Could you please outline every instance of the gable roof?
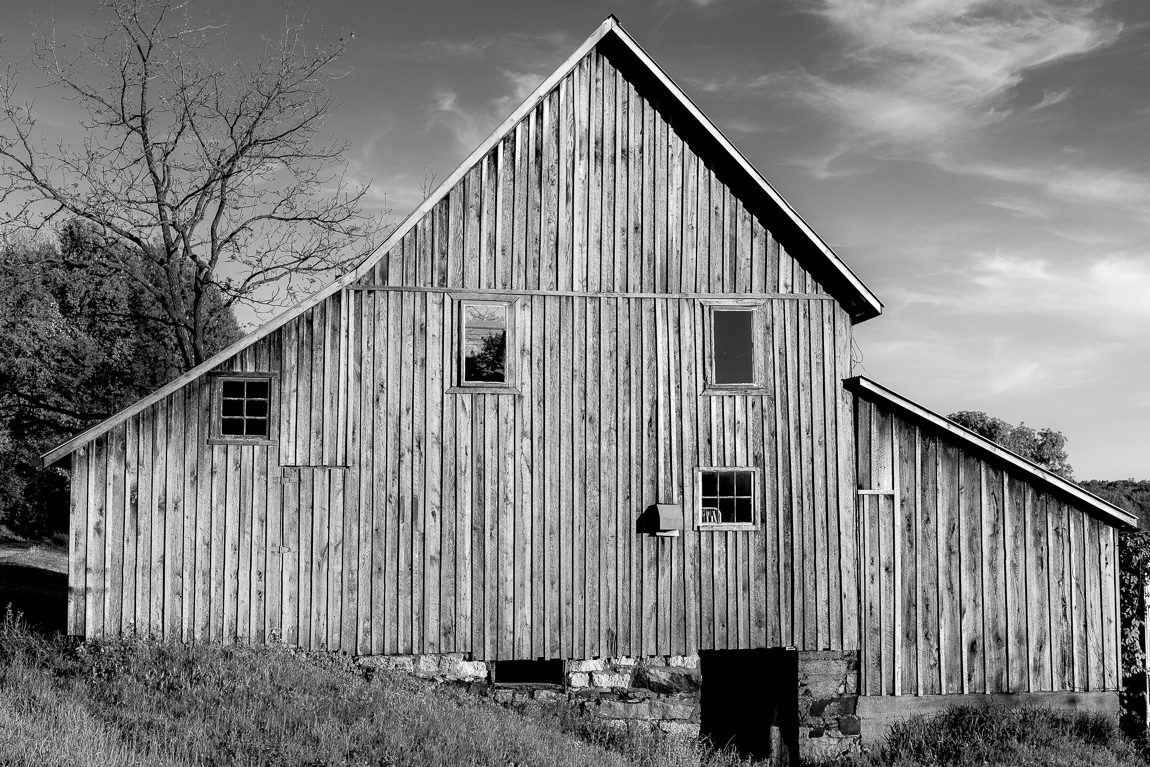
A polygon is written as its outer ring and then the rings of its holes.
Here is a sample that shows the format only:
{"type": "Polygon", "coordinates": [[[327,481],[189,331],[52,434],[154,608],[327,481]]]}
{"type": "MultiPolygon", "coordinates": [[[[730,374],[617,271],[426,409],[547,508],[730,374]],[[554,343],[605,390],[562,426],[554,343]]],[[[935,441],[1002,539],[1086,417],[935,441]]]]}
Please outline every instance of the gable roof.
{"type": "Polygon", "coordinates": [[[991,456],[1019,471],[1040,484],[1071,498],[1077,503],[1091,511],[1108,523],[1120,529],[1138,528],[1138,520],[1136,516],[1098,497],[1069,481],[1014,453],[964,427],[919,405],[866,377],[858,376],[844,381],[844,386],[857,393],[864,393],[916,418],[945,431],[964,447],[986,456],[991,456]]]}
{"type": "Polygon", "coordinates": [[[601,44],[614,55],[631,63],[635,73],[663,93],[705,141],[711,144],[750,188],[765,196],[778,211],[780,220],[811,247],[812,263],[807,263],[845,307],[855,323],[878,316],[882,310],[882,303],[850,269],[631,37],[612,14],[608,18],[489,135],[391,235],[356,267],[292,308],[287,310],[204,362],[120,412],[57,446],[41,456],[42,466],[50,465],[176,391],[311,309],[330,296],[363,278],[379,260],[393,249],[507,133],[529,114],[594,47],[601,44]]]}

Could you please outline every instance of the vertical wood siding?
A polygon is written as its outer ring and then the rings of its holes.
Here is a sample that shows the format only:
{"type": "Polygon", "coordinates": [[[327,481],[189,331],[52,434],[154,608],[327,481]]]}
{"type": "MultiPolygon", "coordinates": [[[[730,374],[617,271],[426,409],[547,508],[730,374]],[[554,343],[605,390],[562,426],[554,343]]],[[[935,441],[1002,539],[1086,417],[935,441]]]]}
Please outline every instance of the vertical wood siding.
{"type": "Polygon", "coordinates": [[[1116,530],[1032,483],[1009,467],[985,460],[957,445],[940,430],[903,417],[882,404],[860,396],[856,398],[857,437],[863,625],[862,690],[869,695],[913,695],[1118,689],[1118,663],[1116,530]]]}
{"type": "Polygon", "coordinates": [[[686,653],[699,649],[792,646],[811,650],[859,647],[854,487],[853,407],[840,382],[849,374],[850,321],[844,310],[765,227],[764,217],[654,104],[598,51],[593,51],[353,288],[332,296],[220,367],[219,371],[272,372],[279,395],[276,445],[209,444],[210,380],[203,377],[73,454],[70,628],[79,635],[137,631],[194,639],[270,638],[355,653],[468,652],[478,659],[686,653]],[[704,395],[705,294],[757,295],[764,301],[767,394],[704,395]],[[515,299],[516,394],[453,392],[459,325],[457,296],[490,290],[515,299]],[[694,469],[699,466],[753,466],[760,470],[762,523],[757,531],[695,531],[694,469]],[[679,538],[652,538],[635,531],[639,514],[652,503],[683,503],[687,525],[679,538]]]}

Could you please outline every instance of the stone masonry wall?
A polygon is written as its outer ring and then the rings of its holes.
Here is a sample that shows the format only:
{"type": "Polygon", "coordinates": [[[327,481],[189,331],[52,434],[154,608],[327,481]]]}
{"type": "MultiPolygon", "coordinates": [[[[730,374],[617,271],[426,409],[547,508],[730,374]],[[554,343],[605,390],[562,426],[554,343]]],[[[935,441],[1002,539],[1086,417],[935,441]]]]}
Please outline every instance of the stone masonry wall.
{"type": "Polygon", "coordinates": [[[462,653],[448,654],[396,656],[363,656],[356,661],[365,668],[407,672],[424,679],[461,684],[476,692],[489,695],[500,703],[517,704],[566,702],[578,710],[594,715],[618,727],[647,727],[686,737],[695,737],[699,735],[701,678],[698,655],[642,658],[619,658],[572,661],[567,664],[562,685],[537,685],[497,686],[492,683],[492,664],[468,660],[462,653]]]}
{"type": "Polygon", "coordinates": [[[859,719],[857,715],[859,670],[857,651],[798,652],[799,755],[804,761],[834,756],[858,750],[861,744],[859,719]]]}

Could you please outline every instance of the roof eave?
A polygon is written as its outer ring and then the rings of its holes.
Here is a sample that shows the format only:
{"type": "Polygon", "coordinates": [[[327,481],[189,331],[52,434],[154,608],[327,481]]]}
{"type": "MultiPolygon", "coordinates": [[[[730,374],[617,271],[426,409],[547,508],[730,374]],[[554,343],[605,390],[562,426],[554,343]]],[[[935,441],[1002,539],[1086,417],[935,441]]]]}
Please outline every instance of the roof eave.
{"type": "Polygon", "coordinates": [[[1138,529],[1138,520],[1136,516],[1112,504],[1069,481],[958,424],[923,407],[864,376],[857,376],[845,380],[844,384],[849,390],[871,394],[907,413],[938,427],[972,445],[982,452],[1023,471],[1051,486],[1064,495],[1069,496],[1088,505],[1116,527],[1122,529],[1138,529]]]}

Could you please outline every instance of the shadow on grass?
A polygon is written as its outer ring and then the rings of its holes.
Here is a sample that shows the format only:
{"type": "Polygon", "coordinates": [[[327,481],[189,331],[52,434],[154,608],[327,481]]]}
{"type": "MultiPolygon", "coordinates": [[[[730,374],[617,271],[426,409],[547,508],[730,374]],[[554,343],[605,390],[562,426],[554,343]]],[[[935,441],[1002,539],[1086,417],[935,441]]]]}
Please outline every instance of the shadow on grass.
{"type": "Polygon", "coordinates": [[[18,564],[0,562],[0,617],[10,603],[13,613],[22,613],[27,625],[38,633],[49,637],[58,632],[63,633],[66,629],[67,591],[67,575],[49,570],[18,564]]]}

